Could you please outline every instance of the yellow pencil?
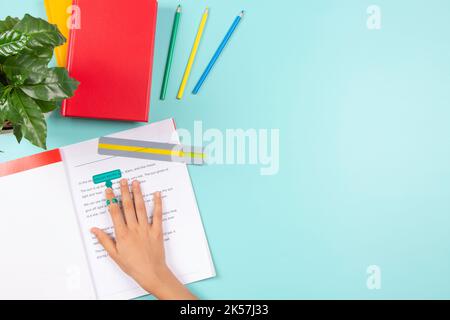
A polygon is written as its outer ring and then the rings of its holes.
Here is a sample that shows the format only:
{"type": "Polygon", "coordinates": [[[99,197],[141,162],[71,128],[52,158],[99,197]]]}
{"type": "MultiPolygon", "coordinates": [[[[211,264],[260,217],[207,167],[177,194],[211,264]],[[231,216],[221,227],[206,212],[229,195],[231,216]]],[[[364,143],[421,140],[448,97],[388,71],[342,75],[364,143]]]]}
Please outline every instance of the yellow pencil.
{"type": "Polygon", "coordinates": [[[197,52],[205,27],[207,19],[208,19],[209,10],[210,9],[206,8],[202,17],[200,25],[194,42],[186,68],[184,74],[179,90],[177,95],[177,99],[182,99],[192,68],[197,52]]]}

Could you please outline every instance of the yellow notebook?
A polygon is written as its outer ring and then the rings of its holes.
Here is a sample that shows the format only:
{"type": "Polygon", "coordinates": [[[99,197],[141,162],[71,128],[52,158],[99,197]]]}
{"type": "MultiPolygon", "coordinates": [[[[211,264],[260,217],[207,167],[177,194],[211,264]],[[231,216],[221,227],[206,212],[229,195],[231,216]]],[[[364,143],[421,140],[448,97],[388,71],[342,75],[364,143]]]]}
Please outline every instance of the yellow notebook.
{"type": "Polygon", "coordinates": [[[68,21],[71,15],[71,11],[70,8],[72,4],[72,0],[44,0],[46,10],[48,19],[49,22],[57,25],[62,34],[66,37],[67,41],[64,45],[60,46],[55,49],[55,53],[57,62],[60,67],[66,67],[67,54],[68,40],[69,34],[68,21]]]}

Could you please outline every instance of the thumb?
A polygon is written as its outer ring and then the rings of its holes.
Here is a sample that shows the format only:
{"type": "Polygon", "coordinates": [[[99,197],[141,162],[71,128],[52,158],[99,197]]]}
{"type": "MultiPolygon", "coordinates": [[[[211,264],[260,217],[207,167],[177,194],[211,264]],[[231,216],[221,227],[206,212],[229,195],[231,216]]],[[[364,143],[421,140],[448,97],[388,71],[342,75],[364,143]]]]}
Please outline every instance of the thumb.
{"type": "Polygon", "coordinates": [[[102,230],[98,228],[92,228],[91,231],[96,237],[97,239],[111,257],[112,258],[114,259],[116,255],[117,251],[115,243],[113,239],[107,234],[102,230]]]}

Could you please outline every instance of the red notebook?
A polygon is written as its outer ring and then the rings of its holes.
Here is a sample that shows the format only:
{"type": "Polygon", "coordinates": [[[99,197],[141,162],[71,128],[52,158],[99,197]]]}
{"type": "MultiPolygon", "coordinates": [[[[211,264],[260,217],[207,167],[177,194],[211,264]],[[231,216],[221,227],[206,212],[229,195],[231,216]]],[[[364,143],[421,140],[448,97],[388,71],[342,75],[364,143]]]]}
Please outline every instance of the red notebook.
{"type": "Polygon", "coordinates": [[[73,97],[64,101],[61,110],[62,116],[146,122],[148,121],[155,33],[157,12],[157,0],[74,0],[73,5],[80,7],[80,28],[70,30],[67,67],[70,75],[81,83],[73,97]]]}

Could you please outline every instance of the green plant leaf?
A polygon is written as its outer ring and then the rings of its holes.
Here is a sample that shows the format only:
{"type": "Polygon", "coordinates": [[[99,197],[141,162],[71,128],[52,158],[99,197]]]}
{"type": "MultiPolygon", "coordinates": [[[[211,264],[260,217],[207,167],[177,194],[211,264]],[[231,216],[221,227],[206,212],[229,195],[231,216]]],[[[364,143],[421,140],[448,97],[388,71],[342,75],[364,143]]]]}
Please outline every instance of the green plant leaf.
{"type": "Polygon", "coordinates": [[[19,123],[21,122],[21,118],[17,111],[13,108],[12,108],[10,102],[9,104],[9,99],[11,92],[11,88],[10,88],[3,86],[0,89],[1,92],[0,97],[0,112],[1,116],[5,121],[8,120],[14,123],[19,123]]]}
{"type": "Polygon", "coordinates": [[[15,136],[18,143],[20,144],[21,141],[23,137],[23,134],[21,125],[14,125],[13,132],[14,136],[15,136]]]}
{"type": "Polygon", "coordinates": [[[0,102],[4,93],[5,87],[0,81],[0,102]]]}
{"type": "Polygon", "coordinates": [[[28,40],[28,36],[20,32],[14,30],[10,30],[0,34],[0,56],[6,57],[14,55],[20,53],[24,49],[26,45],[28,40]]]}
{"type": "Polygon", "coordinates": [[[59,30],[56,25],[51,24],[46,21],[42,19],[33,17],[27,13],[20,22],[16,26],[15,24],[14,30],[19,31],[29,36],[30,39],[27,45],[31,48],[40,47],[55,47],[64,44],[66,40],[59,30]]]}
{"type": "Polygon", "coordinates": [[[28,55],[21,54],[19,55],[13,56],[6,59],[3,65],[3,70],[8,78],[12,83],[20,85],[24,83],[31,84],[35,84],[41,82],[48,75],[47,61],[46,59],[33,57],[28,55]]]}
{"type": "Polygon", "coordinates": [[[0,81],[0,131],[2,130],[4,123],[6,119],[5,117],[6,113],[5,111],[6,107],[7,99],[3,98],[4,88],[3,84],[0,81]]]}
{"type": "Polygon", "coordinates": [[[35,48],[33,49],[25,47],[21,53],[21,54],[25,54],[36,58],[41,58],[46,60],[48,64],[53,56],[53,47],[45,47],[35,48]]]}
{"type": "Polygon", "coordinates": [[[9,98],[7,99],[5,106],[5,120],[11,121],[14,124],[20,124],[22,121],[21,115],[18,112],[12,105],[9,98]]]}
{"type": "Polygon", "coordinates": [[[4,19],[5,20],[0,20],[0,33],[11,30],[20,20],[18,18],[14,18],[9,16],[4,19]]]}
{"type": "Polygon", "coordinates": [[[44,115],[34,100],[19,90],[14,89],[9,97],[9,104],[15,109],[22,119],[21,123],[21,129],[23,136],[33,144],[46,150],[46,145],[47,127],[44,115]]]}
{"type": "Polygon", "coordinates": [[[59,107],[59,103],[55,102],[51,102],[38,100],[35,100],[35,101],[38,105],[43,113],[47,113],[52,111],[58,108],[59,107]]]}
{"type": "Polygon", "coordinates": [[[7,121],[8,107],[8,101],[6,100],[2,102],[0,102],[0,118],[1,124],[3,127],[4,122],[7,121]]]}
{"type": "Polygon", "coordinates": [[[20,86],[20,89],[29,96],[35,99],[45,101],[60,101],[67,98],[72,97],[79,84],[79,82],[71,78],[70,77],[66,69],[57,67],[48,69],[48,76],[44,79],[42,83],[35,84],[29,85],[24,85],[20,86]]]}
{"type": "Polygon", "coordinates": [[[0,125],[3,125],[3,123],[6,118],[5,119],[6,112],[6,108],[7,98],[3,96],[5,88],[4,86],[0,81],[0,121],[0,125]]]}

